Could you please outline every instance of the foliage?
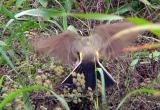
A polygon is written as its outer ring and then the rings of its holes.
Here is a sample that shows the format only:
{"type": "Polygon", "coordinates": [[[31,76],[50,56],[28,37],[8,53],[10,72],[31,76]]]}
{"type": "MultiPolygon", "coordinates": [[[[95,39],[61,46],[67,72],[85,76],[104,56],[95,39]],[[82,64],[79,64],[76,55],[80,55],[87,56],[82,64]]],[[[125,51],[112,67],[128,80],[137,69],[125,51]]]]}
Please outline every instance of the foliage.
{"type": "MultiPolygon", "coordinates": [[[[120,81],[118,82],[123,83],[127,80],[127,87],[123,85],[118,84],[117,87],[113,88],[112,92],[116,91],[119,94],[126,95],[120,102],[121,96],[122,95],[118,95],[120,98],[115,97],[120,100],[114,102],[118,103],[120,104],[115,106],[119,109],[127,99],[129,100],[130,96],[145,93],[158,97],[160,96],[158,90],[151,89],[141,88],[141,86],[129,88],[132,83],[133,78],[131,78],[134,73],[132,73],[140,64],[145,66],[152,65],[154,69],[156,64],[159,64],[160,58],[159,45],[160,27],[159,23],[154,23],[159,21],[160,17],[158,13],[159,11],[159,4],[158,0],[148,1],[150,0],[122,0],[121,3],[116,1],[108,0],[102,0],[97,3],[93,0],[83,0],[80,2],[73,0],[74,1],[66,0],[36,0],[35,2],[30,0],[2,0],[0,3],[0,29],[1,33],[0,34],[0,93],[3,99],[0,104],[1,108],[15,101],[13,100],[23,93],[23,101],[25,105],[28,110],[32,110],[34,106],[30,103],[33,101],[30,94],[34,93],[35,89],[39,93],[46,91],[44,94],[56,97],[64,108],[69,109],[67,103],[71,102],[71,107],[74,102],[80,101],[80,104],[84,105],[77,97],[79,96],[79,92],[77,88],[76,93],[74,89],[70,94],[70,90],[65,90],[66,94],[77,100],[69,101],[64,97],[66,101],[59,96],[61,93],[55,88],[52,87],[56,85],[71,71],[64,68],[51,59],[44,59],[40,60],[37,56],[35,56],[30,45],[28,41],[29,37],[24,33],[29,32],[33,29],[39,30],[42,32],[51,33],[51,36],[61,32],[66,31],[69,27],[74,25],[79,32],[85,35],[84,30],[88,30],[96,24],[115,22],[123,20],[127,20],[138,25],[139,26],[116,34],[113,38],[120,37],[131,32],[135,32],[144,30],[148,30],[151,32],[142,36],[140,40],[139,39],[136,41],[141,43],[139,45],[146,44],[142,41],[147,42],[147,46],[137,47],[138,51],[134,52],[131,56],[132,62],[131,60],[130,67],[125,74],[125,72],[114,75],[120,81]],[[120,80],[119,77],[123,76],[125,79],[128,74],[127,79],[120,80]],[[35,84],[39,85],[41,86],[32,86],[35,84]],[[7,92],[12,92],[8,96],[7,92]],[[49,89],[45,87],[43,87],[48,85],[49,89]],[[122,89],[123,93],[119,93],[122,89]],[[133,91],[129,92],[131,88],[133,91]],[[57,94],[53,93],[54,90],[57,94]]],[[[99,109],[101,105],[108,108],[110,107],[112,103],[109,106],[108,99],[113,96],[107,94],[110,90],[108,88],[106,94],[105,89],[102,79],[102,87],[100,90],[102,100],[99,100],[99,97],[93,98],[95,93],[91,90],[88,90],[86,93],[80,92],[82,96],[89,95],[85,97],[87,97],[91,103],[95,109],[99,109]],[[104,105],[100,102],[106,101],[104,105]]],[[[115,71],[121,72],[125,68],[121,68],[117,65],[115,66],[120,69],[115,69],[115,71]]],[[[154,74],[150,74],[159,78],[156,74],[160,71],[157,72],[153,71],[154,74]]],[[[154,78],[149,77],[151,81],[154,78]]],[[[101,73],[100,69],[97,70],[101,73]]],[[[139,76],[143,77],[140,73],[139,76]]],[[[109,65],[108,61],[106,65],[109,65]]],[[[103,75],[101,77],[103,80],[103,75]]]]}

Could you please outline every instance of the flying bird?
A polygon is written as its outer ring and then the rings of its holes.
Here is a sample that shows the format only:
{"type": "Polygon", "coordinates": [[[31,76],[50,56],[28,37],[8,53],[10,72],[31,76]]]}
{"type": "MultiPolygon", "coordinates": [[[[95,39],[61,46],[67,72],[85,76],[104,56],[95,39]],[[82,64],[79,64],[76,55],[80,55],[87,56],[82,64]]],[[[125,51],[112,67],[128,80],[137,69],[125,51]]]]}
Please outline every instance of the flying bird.
{"type": "MultiPolygon", "coordinates": [[[[61,61],[62,63],[74,68],[73,71],[78,72],[83,72],[85,77],[85,86],[86,88],[90,87],[94,89],[96,85],[96,78],[97,76],[99,80],[100,79],[100,75],[99,74],[95,74],[95,68],[98,67],[102,68],[104,75],[106,88],[117,83],[116,82],[109,72],[106,70],[100,62],[101,59],[110,59],[120,55],[120,54],[124,48],[129,46],[137,37],[139,33],[131,33],[119,38],[112,39],[115,34],[125,29],[131,28],[135,26],[134,24],[127,22],[118,22],[120,23],[106,24],[102,24],[98,26],[91,30],[90,35],[88,36],[83,37],[78,34],[74,32],[68,31],[62,33],[54,37],[45,38],[38,38],[30,41],[33,47],[37,53],[41,55],[53,57],[56,59],[61,61]]],[[[71,72],[64,80],[62,84],[66,83],[73,84],[71,72]]]]}

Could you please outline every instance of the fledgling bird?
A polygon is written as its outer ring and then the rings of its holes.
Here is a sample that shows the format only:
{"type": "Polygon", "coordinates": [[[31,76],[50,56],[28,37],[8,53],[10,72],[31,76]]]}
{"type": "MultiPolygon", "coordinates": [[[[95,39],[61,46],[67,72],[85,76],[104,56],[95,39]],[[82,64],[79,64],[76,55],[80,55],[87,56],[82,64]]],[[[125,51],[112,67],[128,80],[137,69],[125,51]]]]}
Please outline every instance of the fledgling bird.
{"type": "MultiPolygon", "coordinates": [[[[67,65],[71,67],[75,67],[74,71],[79,72],[83,72],[85,77],[85,86],[86,88],[90,87],[94,90],[96,83],[96,78],[97,76],[100,80],[100,76],[95,74],[95,66],[98,67],[102,68],[103,72],[104,72],[105,82],[106,87],[108,87],[116,83],[116,82],[113,78],[108,72],[102,65],[99,61],[99,59],[106,59],[113,58],[117,56],[119,56],[122,51],[122,49],[128,46],[137,38],[138,34],[139,33],[132,33],[119,38],[113,39],[112,40],[113,35],[125,29],[127,29],[136,26],[131,23],[127,22],[118,22],[120,23],[107,24],[103,24],[96,27],[91,31],[91,35],[90,35],[86,37],[82,37],[76,33],[70,31],[64,32],[60,34],[55,37],[45,38],[46,39],[42,38],[35,39],[30,41],[33,47],[37,53],[43,55],[53,57],[56,59],[61,61],[62,63],[67,65]]],[[[72,84],[72,76],[71,74],[67,76],[65,80],[61,83],[68,83],[72,84]]]]}

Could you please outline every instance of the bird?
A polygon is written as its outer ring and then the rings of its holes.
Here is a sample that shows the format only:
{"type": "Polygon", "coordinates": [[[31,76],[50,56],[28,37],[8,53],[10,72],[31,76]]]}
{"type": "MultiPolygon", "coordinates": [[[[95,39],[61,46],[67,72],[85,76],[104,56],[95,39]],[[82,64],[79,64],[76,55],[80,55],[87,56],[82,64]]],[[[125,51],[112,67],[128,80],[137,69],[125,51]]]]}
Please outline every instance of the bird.
{"type": "Polygon", "coordinates": [[[116,82],[116,81],[103,65],[102,66],[101,60],[110,59],[114,58],[120,55],[125,47],[127,47],[133,43],[137,37],[138,37],[139,33],[130,33],[122,37],[117,38],[113,39],[113,36],[117,33],[125,29],[131,28],[137,26],[132,23],[125,21],[121,21],[123,22],[119,22],[110,24],[101,24],[92,29],[89,36],[80,36],[79,34],[72,31],[68,31],[58,34],[57,36],[45,38],[39,38],[31,40],[30,41],[30,42],[37,54],[45,56],[53,57],[58,60],[65,65],[70,66],[68,67],[74,68],[72,72],[62,81],[62,84],[69,83],[69,84],[73,84],[72,78],[73,79],[72,75],[73,71],[76,72],[83,72],[85,77],[85,88],[92,87],[90,88],[95,89],[96,85],[96,76],[99,80],[100,79],[100,75],[96,73],[95,75],[95,68],[98,67],[102,69],[105,80],[105,87],[107,88],[117,83],[116,82]]]}

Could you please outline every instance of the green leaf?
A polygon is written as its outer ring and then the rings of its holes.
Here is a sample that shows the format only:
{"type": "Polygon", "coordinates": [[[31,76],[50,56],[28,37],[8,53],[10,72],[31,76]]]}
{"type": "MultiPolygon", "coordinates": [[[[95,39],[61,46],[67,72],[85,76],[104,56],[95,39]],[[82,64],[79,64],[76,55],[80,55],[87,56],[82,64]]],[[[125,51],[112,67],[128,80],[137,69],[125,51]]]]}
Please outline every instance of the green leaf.
{"type": "MultiPolygon", "coordinates": [[[[25,15],[31,16],[42,17],[48,20],[52,17],[66,16],[67,14],[63,11],[56,10],[52,9],[29,9],[31,10],[26,10],[16,14],[14,17],[17,19],[18,19],[23,16],[27,16],[25,15]]],[[[7,23],[3,31],[3,34],[4,32],[9,25],[14,21],[14,19],[10,19],[7,23]]]]}
{"type": "Polygon", "coordinates": [[[12,18],[10,19],[15,19],[14,14],[6,8],[4,6],[0,6],[0,13],[6,16],[7,17],[12,18]]]}
{"type": "Polygon", "coordinates": [[[64,0],[65,5],[64,6],[66,10],[66,12],[70,12],[71,8],[72,8],[71,4],[71,0],[64,0]]]}
{"type": "Polygon", "coordinates": [[[136,59],[137,57],[142,58],[149,55],[149,52],[147,51],[140,51],[142,52],[138,52],[134,53],[132,57],[134,58],[132,59],[136,59]]]}
{"type": "Polygon", "coordinates": [[[7,98],[6,96],[5,99],[2,100],[0,104],[0,108],[2,108],[8,103],[19,95],[26,92],[37,91],[43,90],[44,91],[49,91],[54,94],[52,95],[57,98],[59,100],[63,107],[65,106],[65,109],[68,110],[69,110],[68,104],[66,107],[65,103],[66,105],[66,101],[62,98],[52,91],[51,91],[46,87],[42,86],[38,86],[34,85],[35,86],[28,86],[21,89],[18,89],[13,92],[9,93],[11,94],[8,94],[7,98]]]}
{"type": "Polygon", "coordinates": [[[64,30],[60,24],[55,20],[47,20],[52,23],[59,28],[61,32],[64,32],[64,30]]]}
{"type": "Polygon", "coordinates": [[[3,58],[5,62],[12,68],[15,73],[19,73],[16,71],[16,69],[8,57],[3,50],[0,50],[0,54],[2,58],[2,60],[3,58]]]}
{"type": "Polygon", "coordinates": [[[48,3],[48,1],[46,0],[39,0],[39,2],[43,7],[47,7],[48,3]]]}
{"type": "Polygon", "coordinates": [[[135,17],[130,17],[126,18],[127,20],[134,23],[138,25],[141,25],[150,24],[151,22],[141,18],[135,17]]]}
{"type": "MultiPolygon", "coordinates": [[[[125,19],[127,19],[127,20],[138,25],[143,25],[152,24],[152,22],[148,21],[147,20],[135,17],[129,18],[131,17],[125,19]]],[[[159,36],[160,36],[160,30],[153,30],[149,31],[156,35],[159,36]]]]}
{"type": "Polygon", "coordinates": [[[17,7],[21,7],[21,6],[23,2],[23,0],[16,0],[16,5],[17,7]]]}
{"type": "Polygon", "coordinates": [[[0,89],[2,87],[3,79],[4,81],[4,77],[3,75],[0,79],[0,89]]]}
{"type": "Polygon", "coordinates": [[[4,64],[5,64],[5,62],[0,55],[0,66],[4,64]]]}
{"type": "Polygon", "coordinates": [[[159,57],[160,56],[160,52],[156,51],[155,51],[151,54],[153,54],[153,57],[159,57]]]}
{"type": "Polygon", "coordinates": [[[15,4],[15,0],[7,0],[4,6],[6,8],[8,8],[12,6],[13,4],[14,2],[15,4]]]}
{"type": "Polygon", "coordinates": [[[65,15],[65,13],[66,12],[52,9],[29,9],[31,10],[26,10],[19,13],[15,15],[15,18],[18,18],[25,15],[34,16],[43,17],[44,18],[48,18],[48,19],[52,17],[56,17],[65,15]]]}
{"type": "Polygon", "coordinates": [[[138,64],[139,60],[138,58],[133,60],[132,61],[130,65],[131,67],[135,67],[136,64],[138,64]]]}
{"type": "MultiPolygon", "coordinates": [[[[8,57],[2,49],[0,47],[0,54],[2,58],[12,69],[14,73],[16,73],[17,76],[18,74],[18,73],[16,69],[8,57]]],[[[29,100],[28,101],[29,97],[29,94],[25,92],[24,94],[23,92],[23,97],[25,101],[26,106],[27,104],[28,110],[32,110],[32,106],[29,100]]],[[[19,81],[19,83],[23,88],[25,85],[22,79],[18,76],[17,77],[19,81]]],[[[0,108],[1,108],[1,107],[0,106],[0,108]]]]}
{"type": "Polygon", "coordinates": [[[55,93],[56,92],[50,91],[53,95],[54,96],[57,98],[65,110],[70,110],[70,109],[66,101],[60,96],[55,93]]]}
{"type": "Polygon", "coordinates": [[[151,6],[152,4],[147,0],[139,0],[146,5],[151,6]]]}
{"type": "Polygon", "coordinates": [[[108,21],[120,20],[125,19],[123,17],[115,15],[102,14],[96,13],[86,13],[88,14],[80,13],[69,13],[68,15],[75,17],[86,19],[100,20],[110,20],[108,21]]]}
{"type": "Polygon", "coordinates": [[[0,47],[2,47],[6,46],[6,43],[0,40],[0,47]]]}
{"type": "Polygon", "coordinates": [[[67,29],[68,30],[78,34],[77,30],[73,25],[69,25],[67,29]]]}
{"type": "Polygon", "coordinates": [[[13,50],[8,50],[8,52],[9,56],[13,58],[15,62],[16,61],[18,64],[20,62],[18,58],[16,56],[13,50]]]}
{"type": "Polygon", "coordinates": [[[104,74],[102,68],[97,68],[97,69],[100,74],[102,86],[102,93],[101,91],[102,95],[102,102],[105,103],[106,103],[106,93],[105,89],[106,91],[105,87],[105,83],[104,74]]]}
{"type": "Polygon", "coordinates": [[[121,15],[132,10],[131,5],[129,4],[127,4],[123,6],[115,10],[117,11],[113,13],[116,15],[121,15]]]}
{"type": "Polygon", "coordinates": [[[149,58],[153,58],[154,60],[158,61],[160,57],[160,52],[159,51],[156,51],[152,52],[150,55],[149,53],[149,58]]]}
{"type": "Polygon", "coordinates": [[[152,24],[154,23],[150,24],[144,25],[132,27],[131,28],[125,29],[119,32],[114,35],[113,36],[110,40],[112,40],[123,37],[126,35],[128,35],[135,32],[140,32],[148,30],[151,31],[155,31],[156,29],[157,33],[159,31],[160,33],[160,24],[152,24]]]}
{"type": "Polygon", "coordinates": [[[145,4],[145,5],[154,9],[158,8],[158,6],[155,6],[151,4],[148,0],[140,0],[141,2],[145,4]]]}

